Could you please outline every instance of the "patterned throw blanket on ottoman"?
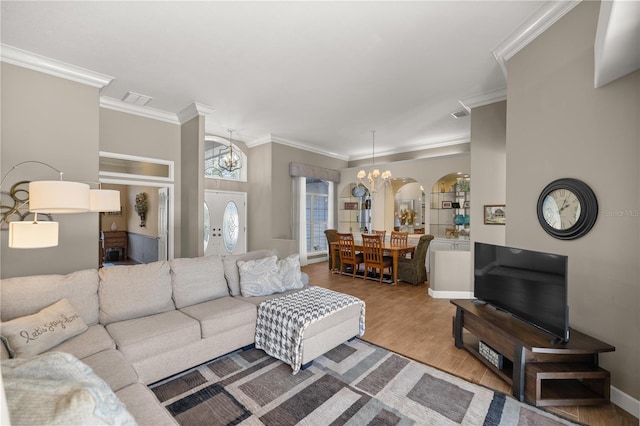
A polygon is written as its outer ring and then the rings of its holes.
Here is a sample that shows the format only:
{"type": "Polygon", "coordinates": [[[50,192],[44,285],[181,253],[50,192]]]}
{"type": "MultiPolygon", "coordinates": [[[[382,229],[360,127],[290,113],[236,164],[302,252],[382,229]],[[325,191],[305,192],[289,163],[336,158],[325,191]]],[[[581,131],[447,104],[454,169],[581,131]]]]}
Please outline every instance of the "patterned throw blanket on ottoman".
{"type": "Polygon", "coordinates": [[[310,287],[301,291],[281,297],[268,300],[259,304],[256,329],[255,347],[280,360],[291,365],[295,374],[300,370],[302,358],[302,343],[304,331],[309,325],[326,317],[343,308],[356,304],[361,304],[359,336],[363,336],[365,329],[365,303],[356,297],[318,287],[310,287]]]}

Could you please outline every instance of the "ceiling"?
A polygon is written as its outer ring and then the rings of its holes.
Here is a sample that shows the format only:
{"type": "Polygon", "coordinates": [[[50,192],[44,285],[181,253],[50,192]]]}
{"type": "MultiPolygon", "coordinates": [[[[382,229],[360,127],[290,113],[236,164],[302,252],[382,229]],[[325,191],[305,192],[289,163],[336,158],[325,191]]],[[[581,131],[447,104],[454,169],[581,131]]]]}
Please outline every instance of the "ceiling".
{"type": "Polygon", "coordinates": [[[267,139],[280,141],[346,159],[367,158],[372,152],[371,130],[376,129],[375,148],[376,156],[469,141],[470,117],[454,118],[451,114],[484,99],[504,98],[506,85],[504,48],[507,40],[518,40],[550,3],[538,1],[308,2],[200,2],[1,1],[1,36],[2,44],[113,77],[100,93],[105,104],[115,105],[130,91],[153,97],[145,109],[176,115],[195,102],[215,110],[207,118],[207,132],[225,136],[229,128],[235,129],[234,136],[251,146],[267,139]]]}

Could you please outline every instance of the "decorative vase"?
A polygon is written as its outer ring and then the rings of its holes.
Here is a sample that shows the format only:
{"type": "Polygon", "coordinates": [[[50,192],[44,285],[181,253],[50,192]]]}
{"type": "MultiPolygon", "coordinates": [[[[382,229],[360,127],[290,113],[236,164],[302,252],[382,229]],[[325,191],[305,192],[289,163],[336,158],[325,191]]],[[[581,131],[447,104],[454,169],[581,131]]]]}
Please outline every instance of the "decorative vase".
{"type": "Polygon", "coordinates": [[[413,234],[414,232],[414,226],[415,225],[412,224],[408,225],[408,232],[409,234],[413,234]]]}
{"type": "Polygon", "coordinates": [[[117,230],[117,226],[115,222],[116,221],[112,222],[111,226],[110,227],[111,231],[115,232],[117,230]]]}
{"type": "Polygon", "coordinates": [[[455,225],[463,225],[465,220],[463,215],[461,214],[459,214],[455,216],[454,221],[455,225]]]}

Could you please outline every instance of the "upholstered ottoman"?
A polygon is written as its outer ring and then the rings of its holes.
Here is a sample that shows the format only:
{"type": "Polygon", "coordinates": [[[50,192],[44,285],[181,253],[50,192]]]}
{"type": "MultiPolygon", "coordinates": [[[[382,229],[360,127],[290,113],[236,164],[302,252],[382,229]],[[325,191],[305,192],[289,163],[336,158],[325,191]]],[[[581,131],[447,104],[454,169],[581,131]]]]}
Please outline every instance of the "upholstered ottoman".
{"type": "Polygon", "coordinates": [[[259,304],[256,326],[256,348],[263,349],[266,353],[291,365],[295,374],[314,359],[353,337],[363,335],[365,327],[365,302],[355,297],[319,287],[312,286],[296,292],[267,300],[259,304]]]}

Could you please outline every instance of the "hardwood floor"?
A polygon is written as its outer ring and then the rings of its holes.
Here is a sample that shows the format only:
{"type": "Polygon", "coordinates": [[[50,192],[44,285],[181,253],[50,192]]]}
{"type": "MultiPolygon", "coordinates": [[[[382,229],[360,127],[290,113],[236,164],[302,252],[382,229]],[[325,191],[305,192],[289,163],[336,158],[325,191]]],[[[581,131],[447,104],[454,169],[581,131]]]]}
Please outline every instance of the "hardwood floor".
{"type": "MultiPolygon", "coordinates": [[[[511,387],[465,350],[455,348],[452,336],[452,319],[455,313],[455,307],[446,299],[434,299],[428,296],[428,283],[416,286],[401,282],[396,286],[334,274],[329,271],[327,261],[306,266],[302,270],[308,274],[312,284],[353,295],[365,301],[366,305],[366,330],[363,339],[470,381],[511,395],[511,387]]],[[[638,419],[613,404],[595,406],[550,407],[549,410],[571,420],[590,425],[639,425],[638,419]]]]}

